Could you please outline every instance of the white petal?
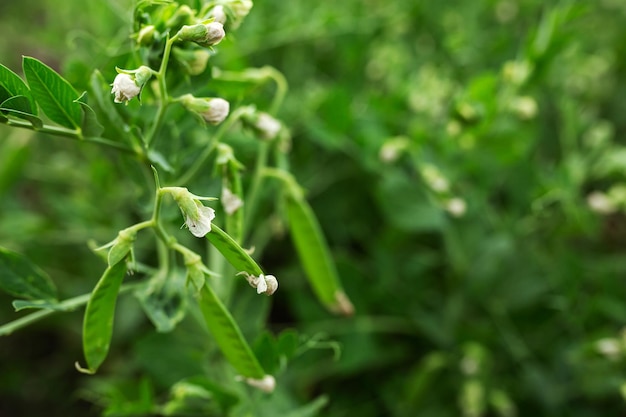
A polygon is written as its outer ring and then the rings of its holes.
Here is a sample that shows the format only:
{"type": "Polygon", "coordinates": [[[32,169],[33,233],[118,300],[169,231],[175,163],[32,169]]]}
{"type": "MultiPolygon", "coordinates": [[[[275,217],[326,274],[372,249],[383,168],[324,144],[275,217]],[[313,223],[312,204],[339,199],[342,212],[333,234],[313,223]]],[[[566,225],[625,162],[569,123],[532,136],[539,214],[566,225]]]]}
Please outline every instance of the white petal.
{"type": "Polygon", "coordinates": [[[266,292],[267,290],[267,284],[264,278],[264,275],[260,275],[257,284],[257,294],[261,294],[266,292]]]}
{"type": "Polygon", "coordinates": [[[186,220],[186,224],[189,229],[194,236],[199,237],[203,237],[210,232],[211,228],[211,222],[215,217],[215,212],[212,208],[203,206],[198,206],[198,214],[199,216],[197,220],[193,220],[189,215],[186,220]]]}
{"type": "Polygon", "coordinates": [[[278,288],[278,282],[274,275],[266,275],[265,277],[265,281],[267,288],[265,292],[268,296],[273,294],[274,293],[275,293],[278,288]]]}

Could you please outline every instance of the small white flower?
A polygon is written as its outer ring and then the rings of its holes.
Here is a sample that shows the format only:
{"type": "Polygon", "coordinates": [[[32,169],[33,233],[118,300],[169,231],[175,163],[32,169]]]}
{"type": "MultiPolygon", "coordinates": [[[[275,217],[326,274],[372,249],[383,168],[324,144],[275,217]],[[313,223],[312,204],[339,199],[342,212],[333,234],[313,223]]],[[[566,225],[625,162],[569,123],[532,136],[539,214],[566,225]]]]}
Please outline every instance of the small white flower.
{"type": "Polygon", "coordinates": [[[260,113],[258,116],[255,127],[258,129],[261,138],[266,139],[274,139],[278,134],[282,127],[281,123],[270,115],[266,113],[260,113]]]}
{"type": "Polygon", "coordinates": [[[262,391],[269,393],[273,392],[275,388],[276,382],[274,377],[270,375],[266,375],[261,379],[245,378],[238,375],[235,379],[239,381],[245,381],[249,385],[262,391]]]}
{"type": "Polygon", "coordinates": [[[257,294],[265,294],[269,296],[276,292],[278,288],[278,282],[275,276],[271,275],[266,275],[262,274],[257,277],[246,272],[242,271],[236,275],[244,275],[246,279],[251,286],[257,290],[257,294]]]}
{"type": "Polygon", "coordinates": [[[445,208],[452,216],[457,217],[461,217],[465,214],[467,207],[466,201],[460,198],[456,197],[451,199],[446,203],[445,208]]]}
{"type": "Polygon", "coordinates": [[[226,214],[230,216],[243,206],[243,202],[240,197],[235,194],[229,189],[223,186],[222,191],[221,199],[222,205],[226,214]]]}
{"type": "Polygon", "coordinates": [[[592,211],[601,214],[609,214],[614,213],[617,209],[617,207],[613,200],[606,194],[602,192],[598,191],[594,191],[587,196],[587,203],[592,211]]]}
{"type": "Polygon", "coordinates": [[[218,22],[222,24],[222,25],[226,23],[227,18],[226,14],[222,5],[217,5],[210,10],[209,16],[214,18],[216,22],[218,22]]]}
{"type": "Polygon", "coordinates": [[[601,354],[610,359],[617,359],[622,352],[622,347],[618,340],[613,338],[604,338],[596,341],[595,346],[597,352],[601,354]]]}
{"type": "Polygon", "coordinates": [[[196,213],[185,213],[185,223],[193,235],[197,237],[203,237],[211,231],[211,222],[215,217],[215,212],[212,208],[204,206],[197,202],[197,209],[196,213]]]}
{"type": "Polygon", "coordinates": [[[121,73],[116,76],[112,85],[112,89],[111,93],[115,95],[114,102],[117,103],[121,103],[126,102],[137,96],[140,93],[141,89],[135,82],[130,74],[121,73]]]}

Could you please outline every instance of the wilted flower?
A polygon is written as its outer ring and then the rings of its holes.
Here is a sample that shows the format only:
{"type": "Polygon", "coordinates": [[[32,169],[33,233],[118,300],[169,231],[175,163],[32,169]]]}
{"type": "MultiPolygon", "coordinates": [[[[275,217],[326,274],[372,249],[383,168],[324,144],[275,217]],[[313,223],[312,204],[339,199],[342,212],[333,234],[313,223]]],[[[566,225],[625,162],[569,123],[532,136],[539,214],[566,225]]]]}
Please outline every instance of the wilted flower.
{"type": "Polygon", "coordinates": [[[185,107],[202,117],[207,122],[214,125],[221,123],[229,114],[229,102],[220,98],[197,98],[190,94],[187,94],[182,96],[178,99],[185,107]]]}

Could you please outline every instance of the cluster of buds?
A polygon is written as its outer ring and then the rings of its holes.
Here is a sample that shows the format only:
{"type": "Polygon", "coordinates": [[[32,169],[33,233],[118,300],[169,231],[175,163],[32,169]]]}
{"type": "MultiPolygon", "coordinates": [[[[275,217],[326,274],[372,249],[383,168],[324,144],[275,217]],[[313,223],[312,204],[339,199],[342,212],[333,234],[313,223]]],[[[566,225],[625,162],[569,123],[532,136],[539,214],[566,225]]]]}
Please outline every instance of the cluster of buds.
{"type": "Polygon", "coordinates": [[[134,70],[127,70],[116,68],[118,74],[111,85],[112,89],[111,93],[115,95],[114,100],[115,103],[123,103],[128,104],[128,101],[140,95],[142,89],[153,74],[153,72],[148,66],[142,66],[134,70]]]}
{"type": "Polygon", "coordinates": [[[257,290],[257,294],[265,294],[269,296],[276,292],[278,288],[278,282],[275,276],[271,275],[266,275],[262,274],[257,277],[244,271],[241,272],[236,275],[243,275],[251,286],[257,290]]]}
{"type": "Polygon", "coordinates": [[[208,18],[212,18],[217,22],[224,24],[228,24],[230,28],[237,28],[249,13],[253,6],[253,2],[250,0],[220,0],[217,5],[210,5],[216,2],[210,2],[208,8],[204,10],[200,13],[208,18]]]}
{"type": "Polygon", "coordinates": [[[191,94],[186,94],[177,99],[184,107],[198,115],[205,121],[215,126],[225,120],[229,113],[230,107],[228,101],[221,98],[200,98],[196,97],[191,94]]]}

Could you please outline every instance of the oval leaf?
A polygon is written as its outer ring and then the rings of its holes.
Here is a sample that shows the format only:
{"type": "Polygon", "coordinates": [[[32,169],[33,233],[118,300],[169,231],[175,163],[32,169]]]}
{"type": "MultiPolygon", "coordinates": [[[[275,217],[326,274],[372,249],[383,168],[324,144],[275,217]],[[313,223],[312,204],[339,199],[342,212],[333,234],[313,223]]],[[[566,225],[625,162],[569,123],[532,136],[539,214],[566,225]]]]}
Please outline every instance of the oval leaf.
{"type": "Polygon", "coordinates": [[[0,248],[0,289],[16,297],[30,299],[43,299],[52,300],[56,298],[56,289],[52,281],[46,273],[22,255],[4,248],[0,248]]]}
{"type": "Polygon", "coordinates": [[[207,233],[206,237],[236,270],[258,276],[264,273],[262,270],[254,260],[234,239],[218,227],[212,224],[211,228],[211,232],[207,233]]]}
{"type": "Polygon", "coordinates": [[[29,109],[24,112],[37,115],[37,105],[30,90],[24,81],[16,74],[8,68],[0,64],[0,103],[11,97],[20,95],[27,98],[29,103],[29,109]]]}
{"type": "Polygon", "coordinates": [[[208,285],[205,285],[200,293],[199,301],[201,310],[207,326],[215,339],[219,347],[226,358],[237,371],[246,378],[261,379],[265,376],[265,372],[254,355],[250,347],[245,340],[240,330],[232,316],[213,291],[208,285]]]}
{"type": "Polygon", "coordinates": [[[127,268],[126,262],[122,261],[112,266],[107,268],[94,289],[85,311],[83,326],[83,349],[89,372],[94,373],[107,356],[112,335],[113,327],[114,313],[117,296],[127,268]]]}
{"type": "Polygon", "coordinates": [[[179,271],[174,271],[168,274],[163,271],[152,278],[149,285],[138,290],[134,293],[139,300],[146,314],[155,327],[157,331],[162,333],[169,332],[175,329],[176,325],[184,318],[187,307],[187,299],[185,293],[185,275],[179,271]]]}
{"type": "Polygon", "coordinates": [[[349,315],[353,313],[353,307],[341,287],[335,265],[318,222],[311,208],[304,198],[292,193],[287,199],[287,212],[290,230],[299,257],[302,263],[308,279],[317,297],[331,311],[349,315]]]}
{"type": "Polygon", "coordinates": [[[82,120],[81,106],[75,101],[79,96],[73,88],[68,82],[52,69],[37,59],[30,57],[23,57],[23,70],[34,97],[46,115],[53,121],[64,127],[76,129],[80,128],[82,120]]]}

